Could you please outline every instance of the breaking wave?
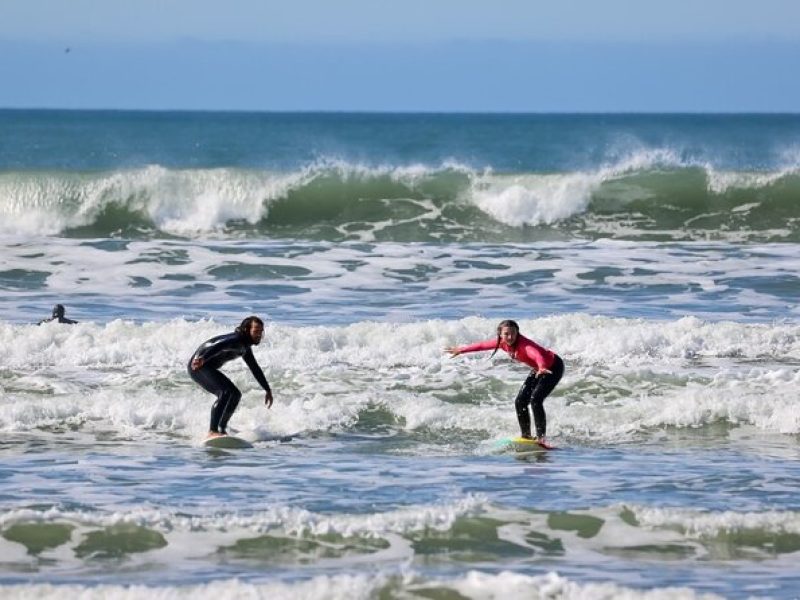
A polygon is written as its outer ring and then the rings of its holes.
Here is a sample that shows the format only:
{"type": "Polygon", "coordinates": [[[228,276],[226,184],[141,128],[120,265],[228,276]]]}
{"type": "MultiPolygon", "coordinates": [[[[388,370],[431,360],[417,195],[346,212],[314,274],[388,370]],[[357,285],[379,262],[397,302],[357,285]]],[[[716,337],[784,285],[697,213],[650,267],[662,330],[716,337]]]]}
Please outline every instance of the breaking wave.
{"type": "Polygon", "coordinates": [[[0,174],[0,232],[76,236],[170,236],[193,237],[198,235],[290,237],[315,240],[517,242],[557,238],[684,239],[728,239],[748,241],[800,241],[800,171],[796,165],[764,172],[720,171],[707,164],[687,164],[667,151],[648,151],[592,171],[499,173],[490,169],[478,170],[456,162],[431,166],[423,165],[371,167],[346,162],[322,161],[288,172],[233,168],[203,169],[172,169],[155,165],[139,169],[101,172],[9,171],[0,174]]]}

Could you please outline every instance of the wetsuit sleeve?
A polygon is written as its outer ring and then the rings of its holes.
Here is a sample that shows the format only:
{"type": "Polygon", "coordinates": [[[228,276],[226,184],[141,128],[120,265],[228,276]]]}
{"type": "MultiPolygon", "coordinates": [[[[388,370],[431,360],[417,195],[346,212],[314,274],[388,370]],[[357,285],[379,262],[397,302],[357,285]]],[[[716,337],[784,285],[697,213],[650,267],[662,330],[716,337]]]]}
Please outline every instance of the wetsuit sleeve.
{"type": "Polygon", "coordinates": [[[243,356],[245,362],[258,382],[265,391],[270,392],[270,387],[264,374],[257,362],[250,348],[249,347],[243,356]]]}
{"type": "Polygon", "coordinates": [[[487,340],[485,341],[477,342],[467,345],[458,347],[459,353],[467,353],[479,351],[492,350],[497,346],[497,340],[487,340]]]}

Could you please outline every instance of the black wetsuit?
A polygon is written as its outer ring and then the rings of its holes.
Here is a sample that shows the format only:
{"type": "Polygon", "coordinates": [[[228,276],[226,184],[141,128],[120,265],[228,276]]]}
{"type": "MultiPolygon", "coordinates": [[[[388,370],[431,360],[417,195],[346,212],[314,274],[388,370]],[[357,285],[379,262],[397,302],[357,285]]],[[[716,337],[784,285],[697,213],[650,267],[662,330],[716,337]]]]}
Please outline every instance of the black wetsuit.
{"type": "Polygon", "coordinates": [[[76,324],[77,321],[62,316],[60,317],[53,317],[43,320],[38,323],[40,325],[46,323],[55,321],[62,324],[76,324]]]}
{"type": "Polygon", "coordinates": [[[228,422],[238,405],[242,394],[238,389],[219,369],[223,364],[241,356],[264,391],[270,392],[270,387],[251,350],[252,344],[246,334],[235,332],[212,338],[203,343],[190,358],[187,368],[191,378],[207,391],[218,397],[211,410],[210,431],[225,434],[228,422]],[[191,363],[194,358],[203,359],[203,364],[198,370],[192,370],[191,363]]]}
{"type": "Polygon", "coordinates": [[[63,324],[75,324],[78,322],[76,321],[65,317],[65,307],[61,304],[56,304],[53,309],[51,318],[40,321],[38,325],[49,322],[56,321],[63,324]]]}
{"type": "Polygon", "coordinates": [[[545,398],[551,393],[562,377],[564,372],[564,362],[557,354],[553,363],[550,368],[551,373],[537,377],[535,371],[530,374],[519,391],[515,402],[515,406],[520,427],[523,436],[530,437],[531,431],[531,420],[527,405],[531,403],[536,429],[536,437],[540,438],[546,435],[546,417],[543,405],[545,398]]]}

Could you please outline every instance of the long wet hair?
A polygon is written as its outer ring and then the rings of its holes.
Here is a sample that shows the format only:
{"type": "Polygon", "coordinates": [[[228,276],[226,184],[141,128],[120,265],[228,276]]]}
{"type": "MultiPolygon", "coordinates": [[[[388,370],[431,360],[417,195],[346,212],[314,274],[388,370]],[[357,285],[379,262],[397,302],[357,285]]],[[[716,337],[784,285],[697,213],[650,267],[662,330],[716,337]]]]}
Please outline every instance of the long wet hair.
{"type": "Polygon", "coordinates": [[[242,320],[239,326],[236,327],[235,332],[241,336],[245,336],[249,338],[251,325],[255,323],[261,324],[263,328],[264,324],[263,320],[254,315],[251,315],[242,320]]]}
{"type": "Polygon", "coordinates": [[[498,324],[497,329],[497,340],[496,345],[492,353],[489,358],[491,359],[496,353],[500,346],[501,340],[501,331],[503,327],[508,327],[514,329],[518,337],[519,334],[519,325],[513,320],[503,320],[498,324]]]}

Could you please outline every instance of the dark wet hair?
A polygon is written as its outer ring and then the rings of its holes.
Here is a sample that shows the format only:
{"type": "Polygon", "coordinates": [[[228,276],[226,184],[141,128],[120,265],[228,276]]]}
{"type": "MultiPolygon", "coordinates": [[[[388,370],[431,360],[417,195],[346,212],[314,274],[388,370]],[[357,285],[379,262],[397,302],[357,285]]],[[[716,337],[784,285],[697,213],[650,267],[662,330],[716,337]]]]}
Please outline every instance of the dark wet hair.
{"type": "Polygon", "coordinates": [[[510,320],[503,320],[498,324],[497,329],[497,340],[496,345],[492,353],[489,358],[492,358],[500,347],[501,337],[501,329],[504,327],[508,327],[514,329],[517,335],[519,335],[519,326],[516,321],[510,320]]]}
{"type": "Polygon", "coordinates": [[[249,336],[251,326],[253,323],[257,323],[264,327],[264,321],[255,315],[251,315],[242,320],[239,326],[235,330],[237,334],[249,336]]]}
{"type": "Polygon", "coordinates": [[[60,318],[64,316],[65,312],[65,307],[61,304],[56,304],[53,308],[52,312],[52,316],[55,318],[60,318]]]}

